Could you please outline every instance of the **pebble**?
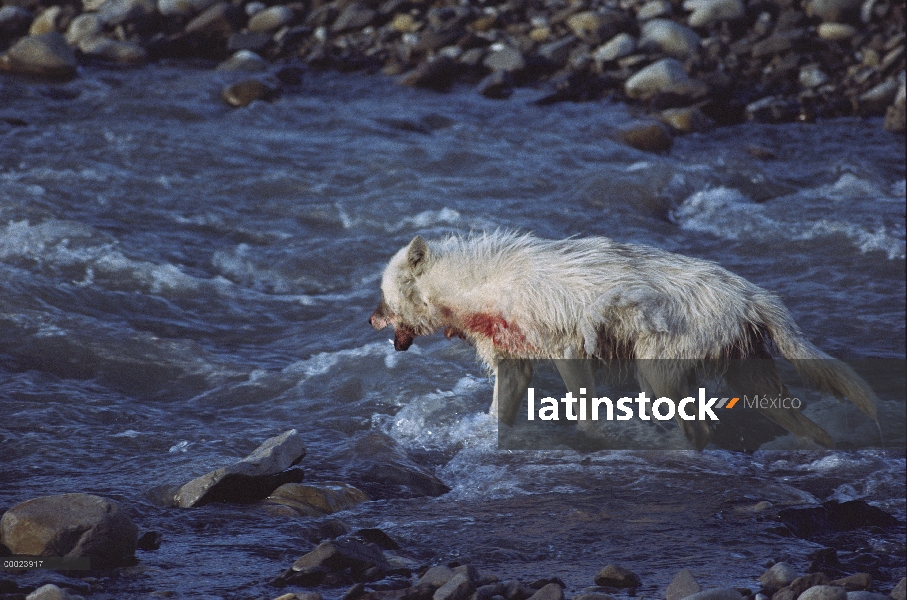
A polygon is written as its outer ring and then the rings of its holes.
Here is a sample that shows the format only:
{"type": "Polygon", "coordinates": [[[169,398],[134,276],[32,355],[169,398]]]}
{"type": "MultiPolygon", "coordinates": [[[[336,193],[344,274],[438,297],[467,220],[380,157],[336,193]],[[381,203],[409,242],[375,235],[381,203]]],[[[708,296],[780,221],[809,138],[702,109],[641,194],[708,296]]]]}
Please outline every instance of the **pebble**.
{"type": "Polygon", "coordinates": [[[40,13],[37,18],[33,21],[29,29],[29,35],[39,35],[52,32],[57,31],[57,24],[63,9],[59,6],[51,6],[40,13]]]}
{"type": "Polygon", "coordinates": [[[276,5],[255,14],[248,21],[247,28],[250,32],[257,33],[266,33],[275,31],[291,22],[294,17],[294,13],[289,7],[281,5],[276,5]]]}
{"type": "Polygon", "coordinates": [[[687,58],[698,54],[701,41],[700,37],[688,27],[670,20],[662,19],[654,19],[642,24],[639,46],[643,48],[660,51],[678,58],[687,58]]]}
{"type": "Polygon", "coordinates": [[[624,87],[628,97],[644,101],[659,93],[668,91],[681,84],[687,83],[690,79],[680,62],[672,58],[665,58],[650,65],[641,70],[627,80],[624,87]]]}
{"type": "MultiPolygon", "coordinates": [[[[594,581],[596,585],[620,588],[634,588],[640,586],[640,579],[635,573],[623,567],[616,565],[607,565],[600,570],[595,576],[594,581]]],[[[632,139],[644,139],[646,135],[653,132],[657,129],[661,131],[664,136],[670,137],[659,124],[654,124],[647,125],[624,132],[623,136],[628,136],[632,139]]],[[[654,138],[663,142],[664,137],[660,137],[661,134],[653,134],[654,138]]],[[[627,141],[627,137],[623,138],[627,141]]]]}
{"type": "Polygon", "coordinates": [[[525,59],[519,50],[508,45],[502,45],[498,47],[493,47],[492,51],[487,55],[483,61],[483,65],[492,71],[503,71],[514,72],[522,70],[526,65],[525,59]]]}
{"type": "Polygon", "coordinates": [[[236,51],[230,58],[217,65],[216,70],[221,71],[236,71],[259,72],[268,70],[268,63],[260,56],[253,51],[244,49],[236,51]]]}
{"type": "Polygon", "coordinates": [[[77,66],[75,55],[63,36],[56,32],[52,32],[35,36],[29,36],[21,38],[0,58],[0,70],[8,70],[13,72],[59,79],[69,79],[75,75],[77,66]]]}
{"type": "Polygon", "coordinates": [[[665,592],[665,600],[681,600],[702,590],[690,571],[686,569],[683,569],[677,573],[668,586],[665,592]]]}
{"type": "Polygon", "coordinates": [[[818,26],[817,31],[819,38],[829,41],[837,42],[851,40],[857,33],[856,28],[850,25],[841,23],[822,23],[818,26]]]}
{"type": "Polygon", "coordinates": [[[762,574],[758,580],[764,590],[771,594],[791,584],[798,576],[798,572],[789,564],[785,562],[778,562],[762,574]]]}
{"type": "Polygon", "coordinates": [[[96,13],[84,13],[75,17],[70,23],[65,35],[66,42],[73,46],[77,46],[84,40],[100,34],[103,29],[103,23],[100,18],[96,13]]]}
{"type": "Polygon", "coordinates": [[[188,16],[200,13],[216,3],[217,0],[157,0],[157,9],[159,13],[165,16],[188,16]]]}
{"type": "Polygon", "coordinates": [[[856,11],[860,9],[861,0],[811,0],[805,5],[806,13],[811,16],[815,16],[819,18],[824,22],[842,21],[847,17],[848,13],[856,11]]]}
{"type": "Polygon", "coordinates": [[[632,36],[626,33],[620,33],[594,51],[592,55],[593,59],[598,63],[610,62],[629,55],[633,53],[636,49],[636,41],[632,36]]]}
{"type": "Polygon", "coordinates": [[[157,6],[154,0],[107,0],[98,8],[98,16],[107,26],[114,26],[129,21],[134,21],[154,15],[157,11],[157,6]]]}
{"type": "Polygon", "coordinates": [[[848,600],[848,594],[844,588],[836,586],[826,585],[817,585],[809,588],[803,592],[798,596],[798,600],[848,600]]]}
{"type": "Polygon", "coordinates": [[[735,20],[745,16],[745,8],[742,0],[686,0],[683,4],[684,9],[692,12],[687,21],[688,25],[695,28],[706,27],[718,22],[735,20]]]}
{"type": "Polygon", "coordinates": [[[798,79],[800,84],[805,88],[814,88],[822,85],[829,81],[829,76],[825,73],[816,65],[806,65],[800,69],[798,79]]]}
{"type": "Polygon", "coordinates": [[[671,4],[666,0],[650,0],[639,8],[636,15],[638,20],[643,21],[656,18],[669,17],[673,12],[671,4]]]}

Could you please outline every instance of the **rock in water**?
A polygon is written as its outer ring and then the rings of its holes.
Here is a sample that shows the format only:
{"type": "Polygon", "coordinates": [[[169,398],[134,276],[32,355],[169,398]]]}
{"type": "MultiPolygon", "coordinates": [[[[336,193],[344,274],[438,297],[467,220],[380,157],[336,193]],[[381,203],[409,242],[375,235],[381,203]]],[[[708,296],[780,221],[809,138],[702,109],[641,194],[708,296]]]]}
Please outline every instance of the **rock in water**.
{"type": "Polygon", "coordinates": [[[673,144],[673,139],[666,127],[659,123],[650,123],[625,130],[620,133],[620,139],[630,146],[639,150],[656,153],[667,152],[670,150],[673,144]]]}
{"type": "Polygon", "coordinates": [[[267,83],[259,79],[248,79],[228,86],[222,91],[222,99],[233,107],[244,107],[256,100],[263,100],[268,101],[274,99],[278,93],[278,88],[267,83]]]}
{"type": "Polygon", "coordinates": [[[69,79],[75,75],[77,64],[75,55],[63,36],[55,31],[39,35],[24,37],[14,44],[0,60],[0,70],[8,70],[14,72],[52,78],[69,79]]]}
{"type": "Polygon", "coordinates": [[[280,485],[289,481],[280,481],[280,475],[295,477],[295,473],[286,471],[305,457],[305,448],[302,438],[294,428],[278,436],[268,439],[251,454],[238,463],[215,470],[182,486],[175,495],[174,499],[177,505],[184,508],[197,506],[216,501],[234,501],[245,502],[261,500],[266,497],[280,485]]]}
{"type": "Polygon", "coordinates": [[[789,585],[798,577],[798,573],[792,566],[785,562],[778,562],[766,571],[760,576],[758,581],[766,592],[773,593],[789,585]]]}
{"type": "Polygon", "coordinates": [[[634,588],[639,586],[641,582],[638,576],[628,569],[615,565],[609,565],[602,568],[595,577],[594,581],[596,585],[603,586],[621,588],[634,588]]]}
{"type": "Polygon", "coordinates": [[[14,554],[40,556],[89,557],[92,568],[104,568],[120,564],[127,558],[133,556],[137,545],[138,528],[117,502],[93,495],[73,493],[35,498],[14,506],[5,513],[0,521],[0,542],[14,554]]]}
{"type": "Polygon", "coordinates": [[[321,482],[313,485],[307,485],[296,483],[289,483],[279,486],[266,500],[267,502],[287,506],[304,515],[315,516],[322,516],[346,509],[362,502],[368,501],[369,497],[359,489],[341,482],[321,482]]]}
{"type": "Polygon", "coordinates": [[[701,588],[688,569],[681,569],[668,586],[665,592],[665,600],[681,600],[693,594],[700,592],[701,588]]]}

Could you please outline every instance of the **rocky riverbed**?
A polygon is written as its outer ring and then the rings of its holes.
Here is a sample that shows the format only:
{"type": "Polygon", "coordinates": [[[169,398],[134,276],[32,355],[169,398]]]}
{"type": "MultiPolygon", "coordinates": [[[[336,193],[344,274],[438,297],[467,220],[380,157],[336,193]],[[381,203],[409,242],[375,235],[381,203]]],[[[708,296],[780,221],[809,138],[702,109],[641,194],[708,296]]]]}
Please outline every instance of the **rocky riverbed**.
{"type": "Polygon", "coordinates": [[[455,85],[472,85],[485,97],[507,99],[518,86],[537,88],[536,102],[619,100],[640,106],[678,133],[752,120],[763,122],[805,121],[850,115],[884,116],[887,130],[902,132],[905,126],[904,3],[897,0],[550,0],[303,0],[281,3],[252,0],[3,0],[0,17],[0,70],[62,79],[76,76],[80,65],[98,63],[132,67],[150,61],[203,59],[219,69],[258,72],[224,90],[223,99],[236,107],[293,90],[306,68],[380,72],[404,84],[444,91],[455,85]]]}

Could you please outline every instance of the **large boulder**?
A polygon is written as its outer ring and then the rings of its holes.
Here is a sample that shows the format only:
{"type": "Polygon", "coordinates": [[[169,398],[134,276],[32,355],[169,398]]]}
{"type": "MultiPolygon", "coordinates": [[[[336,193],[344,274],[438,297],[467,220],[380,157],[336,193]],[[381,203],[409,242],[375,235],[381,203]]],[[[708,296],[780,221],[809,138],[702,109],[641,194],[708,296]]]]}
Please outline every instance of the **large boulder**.
{"type": "Polygon", "coordinates": [[[117,502],[94,495],[74,493],[60,495],[39,497],[21,503],[8,510],[0,520],[0,542],[14,554],[37,556],[86,557],[90,559],[92,568],[103,568],[120,564],[129,557],[133,556],[137,546],[138,528],[117,502]]]}

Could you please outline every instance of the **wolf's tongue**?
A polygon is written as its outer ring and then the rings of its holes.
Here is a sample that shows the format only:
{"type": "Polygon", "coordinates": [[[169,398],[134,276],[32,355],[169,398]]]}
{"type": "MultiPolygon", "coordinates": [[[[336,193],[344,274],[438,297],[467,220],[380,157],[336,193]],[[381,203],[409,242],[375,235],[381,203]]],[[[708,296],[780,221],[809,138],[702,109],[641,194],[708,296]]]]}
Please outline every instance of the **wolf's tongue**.
{"type": "Polygon", "coordinates": [[[416,336],[412,330],[404,327],[395,328],[394,348],[398,351],[406,351],[411,345],[416,336]]]}

